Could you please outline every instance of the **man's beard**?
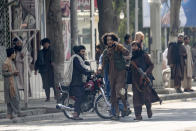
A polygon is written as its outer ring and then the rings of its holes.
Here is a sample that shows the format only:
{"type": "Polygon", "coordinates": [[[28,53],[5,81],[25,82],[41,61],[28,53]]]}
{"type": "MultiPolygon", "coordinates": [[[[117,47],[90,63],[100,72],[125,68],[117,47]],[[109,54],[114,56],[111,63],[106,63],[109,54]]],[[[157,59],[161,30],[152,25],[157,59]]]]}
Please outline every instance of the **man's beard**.
{"type": "Polygon", "coordinates": [[[85,56],[79,53],[79,57],[80,55],[84,61],[85,60],[85,56]]]}
{"type": "Polygon", "coordinates": [[[22,46],[15,46],[15,50],[20,51],[18,52],[22,51],[22,46]]]}
{"type": "Polygon", "coordinates": [[[178,41],[178,44],[182,44],[184,42],[182,41],[178,41]]]}
{"type": "Polygon", "coordinates": [[[11,58],[12,61],[15,61],[15,58],[11,58]]]}
{"type": "Polygon", "coordinates": [[[131,57],[132,60],[137,58],[142,55],[142,51],[140,50],[136,50],[134,51],[133,49],[132,54],[132,59],[131,57]]]}
{"type": "Polygon", "coordinates": [[[46,51],[50,48],[48,48],[44,47],[43,50],[46,51]]]}
{"type": "Polygon", "coordinates": [[[132,51],[132,53],[133,56],[137,56],[141,53],[140,52],[139,50],[136,50],[132,51]]]}

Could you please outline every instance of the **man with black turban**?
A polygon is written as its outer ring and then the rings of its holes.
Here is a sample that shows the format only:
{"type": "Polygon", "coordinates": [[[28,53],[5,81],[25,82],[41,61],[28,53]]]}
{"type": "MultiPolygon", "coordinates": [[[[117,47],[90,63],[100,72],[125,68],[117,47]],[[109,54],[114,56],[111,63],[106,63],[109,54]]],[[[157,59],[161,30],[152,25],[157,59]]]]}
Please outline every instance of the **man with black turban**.
{"type": "Polygon", "coordinates": [[[85,60],[85,52],[86,48],[82,45],[78,45],[80,46],[74,46],[73,50],[75,54],[72,57],[71,63],[72,61],[73,63],[73,69],[69,69],[73,71],[72,74],[72,79],[70,85],[70,91],[71,95],[75,96],[76,98],[75,105],[74,103],[74,108],[73,119],[76,120],[81,120],[83,119],[79,117],[81,110],[80,108],[84,98],[85,92],[84,83],[85,85],[86,80],[84,76],[86,75],[90,75],[91,73],[91,71],[86,67],[85,60]]]}
{"type": "Polygon", "coordinates": [[[176,90],[177,93],[182,93],[181,86],[181,82],[183,81],[184,77],[184,70],[186,63],[185,64],[187,57],[187,55],[186,50],[183,44],[183,39],[184,37],[181,33],[178,37],[178,41],[177,42],[173,42],[169,43],[168,52],[167,59],[168,57],[168,65],[170,66],[171,70],[171,78],[174,82],[174,86],[176,90]]]}
{"type": "Polygon", "coordinates": [[[151,118],[152,116],[151,103],[154,102],[160,101],[160,104],[162,101],[158,96],[156,92],[152,87],[152,82],[154,79],[153,74],[152,76],[152,71],[154,67],[154,65],[151,60],[147,53],[144,52],[140,43],[135,41],[133,41],[132,44],[132,56],[130,66],[131,80],[130,80],[132,83],[133,99],[133,103],[135,115],[135,120],[142,120],[142,115],[141,117],[142,110],[142,106],[145,105],[146,105],[148,118],[151,118]]]}
{"type": "Polygon", "coordinates": [[[39,70],[39,72],[41,75],[43,85],[44,91],[45,89],[46,98],[46,102],[49,101],[50,101],[50,88],[53,88],[54,92],[55,100],[56,98],[56,90],[54,84],[54,66],[53,68],[54,64],[54,51],[51,49],[50,44],[50,40],[47,38],[45,38],[41,40],[41,43],[43,47],[43,49],[39,51],[37,60],[35,64],[35,74],[37,74],[37,70],[39,70]]]}

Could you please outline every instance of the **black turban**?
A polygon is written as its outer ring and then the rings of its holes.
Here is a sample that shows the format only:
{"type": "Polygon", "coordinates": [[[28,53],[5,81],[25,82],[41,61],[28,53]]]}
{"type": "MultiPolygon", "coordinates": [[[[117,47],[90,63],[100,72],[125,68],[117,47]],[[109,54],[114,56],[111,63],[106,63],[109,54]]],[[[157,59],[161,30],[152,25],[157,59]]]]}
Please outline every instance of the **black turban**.
{"type": "Polygon", "coordinates": [[[78,54],[82,49],[86,50],[85,46],[81,45],[77,46],[74,46],[73,49],[74,53],[78,54]]]}
{"type": "Polygon", "coordinates": [[[137,45],[138,47],[138,48],[142,49],[141,44],[135,41],[134,42],[133,40],[132,45],[137,45]]]}
{"type": "Polygon", "coordinates": [[[8,48],[7,50],[6,48],[7,57],[9,57],[13,54],[14,54],[15,51],[14,48],[8,48]]]}
{"type": "Polygon", "coordinates": [[[41,40],[41,45],[45,45],[43,44],[48,43],[50,44],[50,42],[49,38],[45,38],[41,40]]]}

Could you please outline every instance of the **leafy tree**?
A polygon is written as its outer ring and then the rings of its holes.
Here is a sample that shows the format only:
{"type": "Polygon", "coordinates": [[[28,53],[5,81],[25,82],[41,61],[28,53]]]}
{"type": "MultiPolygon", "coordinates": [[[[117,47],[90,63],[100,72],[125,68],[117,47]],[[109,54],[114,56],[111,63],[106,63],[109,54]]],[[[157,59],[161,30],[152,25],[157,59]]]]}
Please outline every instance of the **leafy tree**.
{"type": "MultiPolygon", "coordinates": [[[[97,0],[98,7],[99,13],[99,24],[98,22],[99,36],[100,41],[101,43],[101,38],[103,34],[109,32],[113,32],[118,33],[118,29],[119,19],[117,15],[115,14],[115,10],[113,6],[114,6],[113,0],[97,0]]],[[[115,1],[119,1],[121,0],[117,0],[115,1]]]]}
{"type": "MultiPolygon", "coordinates": [[[[99,37],[100,39],[102,35],[107,32],[113,32],[117,33],[120,38],[121,43],[124,43],[124,35],[126,34],[127,30],[126,24],[127,20],[126,7],[126,0],[97,0],[98,4],[99,14],[99,37]],[[122,20],[121,19],[120,21],[119,16],[122,9],[126,17],[122,20]]],[[[140,0],[138,3],[138,27],[139,31],[141,31],[145,33],[143,34],[148,34],[145,38],[145,46],[148,46],[150,33],[150,29],[148,28],[144,29],[142,23],[142,1],[140,0]]],[[[129,6],[130,6],[130,29],[129,31],[133,38],[134,40],[135,29],[134,31],[135,19],[135,0],[130,0],[129,6]]]]}

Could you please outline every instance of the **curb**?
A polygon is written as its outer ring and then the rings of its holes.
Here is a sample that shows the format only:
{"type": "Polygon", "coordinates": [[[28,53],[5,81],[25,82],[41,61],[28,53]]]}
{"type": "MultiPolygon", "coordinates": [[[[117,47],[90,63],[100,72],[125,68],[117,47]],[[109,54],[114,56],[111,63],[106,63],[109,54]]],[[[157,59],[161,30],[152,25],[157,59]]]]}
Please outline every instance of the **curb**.
{"type": "Polygon", "coordinates": [[[159,95],[161,99],[165,101],[170,100],[184,99],[189,98],[196,98],[196,92],[186,93],[188,92],[184,93],[180,93],[182,94],[177,93],[164,95],[159,95]]]}
{"type": "Polygon", "coordinates": [[[0,121],[0,125],[16,123],[21,123],[33,121],[46,120],[51,119],[58,118],[63,115],[61,114],[63,113],[48,113],[50,114],[45,114],[30,116],[22,117],[18,117],[11,120],[9,119],[1,119],[0,121]]]}
{"type": "MultiPolygon", "coordinates": [[[[44,108],[38,108],[30,109],[22,111],[21,112],[23,115],[28,116],[40,115],[43,114],[56,113],[61,112],[55,108],[46,108],[42,107],[44,108]]],[[[0,120],[3,119],[7,118],[6,117],[6,113],[0,113],[0,120]]]]}
{"type": "MultiPolygon", "coordinates": [[[[45,109],[33,109],[35,110],[30,110],[22,111],[20,112],[26,116],[30,116],[35,115],[44,114],[48,111],[45,109]]],[[[2,113],[1,115],[0,113],[0,120],[3,119],[7,118],[6,117],[6,113],[2,113]]]]}
{"type": "MultiPolygon", "coordinates": [[[[166,94],[158,94],[160,98],[164,101],[175,100],[183,99],[192,98],[196,98],[196,92],[183,92],[185,93],[180,93],[166,94]]],[[[128,92],[128,97],[129,95],[130,100],[132,100],[133,93],[132,92],[128,92]]]]}

